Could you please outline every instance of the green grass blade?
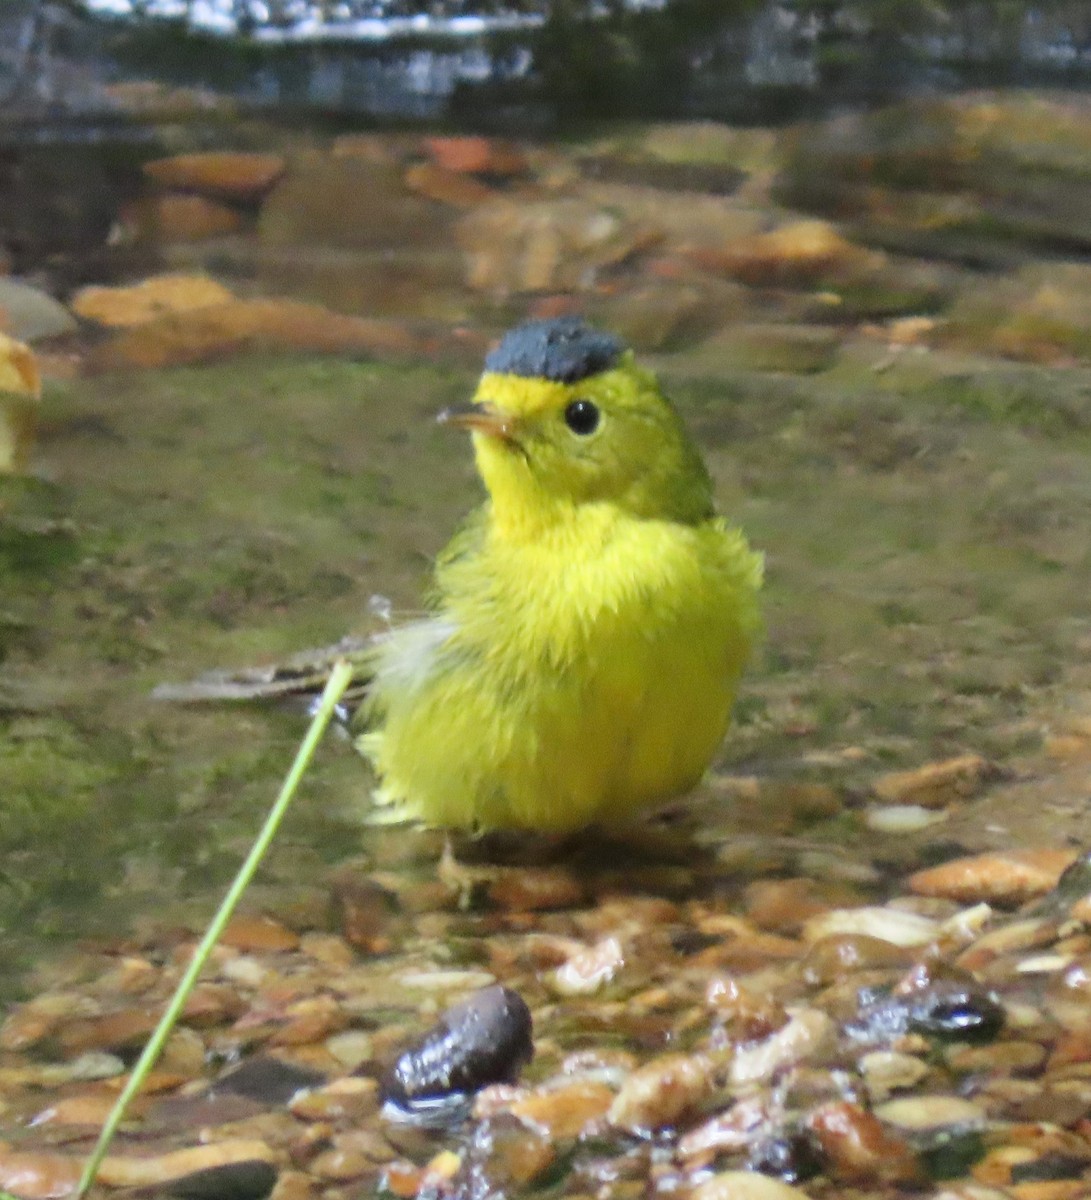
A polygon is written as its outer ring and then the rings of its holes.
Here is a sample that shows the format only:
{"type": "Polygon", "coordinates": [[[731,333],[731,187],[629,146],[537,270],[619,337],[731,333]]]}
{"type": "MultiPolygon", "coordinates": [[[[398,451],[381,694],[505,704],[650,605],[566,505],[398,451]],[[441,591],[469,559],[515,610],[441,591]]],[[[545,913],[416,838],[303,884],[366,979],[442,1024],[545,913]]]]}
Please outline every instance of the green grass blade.
{"type": "Polygon", "coordinates": [[[95,1147],[83,1171],[76,1193],[77,1200],[90,1188],[130,1102],[155,1064],[209,956],[270,845],[340,699],[352,678],[353,669],[349,663],[340,660],[334,667],[321,697],[320,702],[290,770],[258,836],[197,948],[173,996],[105,1123],[95,1147]]]}

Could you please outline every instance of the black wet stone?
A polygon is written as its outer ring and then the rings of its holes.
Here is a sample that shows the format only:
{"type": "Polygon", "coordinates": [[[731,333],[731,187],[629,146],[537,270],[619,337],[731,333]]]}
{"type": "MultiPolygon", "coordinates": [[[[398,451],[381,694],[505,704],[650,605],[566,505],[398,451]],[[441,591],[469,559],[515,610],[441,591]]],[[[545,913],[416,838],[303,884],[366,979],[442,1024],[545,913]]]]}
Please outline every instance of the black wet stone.
{"type": "Polygon", "coordinates": [[[508,332],[497,347],[486,356],[485,367],[488,372],[513,375],[525,378],[538,378],[560,383],[574,383],[614,367],[625,347],[615,335],[593,329],[579,318],[567,317],[526,323],[508,332]]]}
{"type": "Polygon", "coordinates": [[[488,1085],[514,1081],[533,1054],[531,1014],[524,1001],[515,991],[498,985],[481,990],[447,1010],[421,1040],[402,1053],[380,1084],[384,1101],[408,1112],[441,1110],[452,1101],[456,1108],[459,1100],[488,1085]]]}
{"type": "Polygon", "coordinates": [[[266,1160],[253,1159],[202,1169],[157,1185],[156,1193],[186,1200],[262,1200],[273,1190],[278,1174],[276,1167],[266,1160]]]}
{"type": "Polygon", "coordinates": [[[959,1178],[969,1173],[970,1168],[984,1156],[987,1150],[985,1138],[980,1128],[955,1127],[936,1130],[929,1130],[909,1139],[927,1175],[935,1181],[959,1178]]]}
{"type": "Polygon", "coordinates": [[[1004,1010],[999,1001],[984,989],[954,981],[938,980],[921,990],[907,995],[866,989],[860,993],[858,1015],[848,1028],[855,1037],[872,1042],[884,1042],[908,1033],[916,1033],[941,1041],[989,1042],[999,1034],[1004,1024],[1004,1010]]]}
{"type": "Polygon", "coordinates": [[[785,1128],[757,1142],[750,1150],[746,1163],[746,1169],[777,1178],[789,1184],[801,1182],[818,1175],[823,1169],[821,1151],[815,1140],[807,1130],[796,1128],[785,1128]]]}
{"type": "Polygon", "coordinates": [[[1011,1170],[1011,1180],[1012,1184],[1072,1179],[1079,1179],[1089,1165],[1086,1158],[1057,1152],[1046,1154],[1034,1160],[1013,1164],[1011,1170]]]}

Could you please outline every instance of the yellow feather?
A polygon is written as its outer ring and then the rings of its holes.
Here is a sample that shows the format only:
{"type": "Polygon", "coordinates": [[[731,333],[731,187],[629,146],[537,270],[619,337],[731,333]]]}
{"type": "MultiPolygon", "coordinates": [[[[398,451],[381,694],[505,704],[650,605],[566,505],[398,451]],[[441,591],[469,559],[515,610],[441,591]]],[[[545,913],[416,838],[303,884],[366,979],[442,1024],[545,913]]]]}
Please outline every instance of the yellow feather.
{"type": "Polygon", "coordinates": [[[363,715],[368,728],[358,741],[381,779],[376,798],[393,815],[446,827],[566,830],[623,817],[685,791],[700,779],[724,735],[737,682],[757,633],[761,559],[712,511],[711,488],[700,457],[655,381],[626,354],[608,369],[573,383],[486,371],[475,398],[480,416],[461,419],[472,426],[478,466],[490,496],[481,513],[438,560],[434,617],[392,630],[376,651],[374,684],[363,715]],[[598,424],[590,433],[576,433],[567,423],[572,402],[593,405],[598,424]]]}

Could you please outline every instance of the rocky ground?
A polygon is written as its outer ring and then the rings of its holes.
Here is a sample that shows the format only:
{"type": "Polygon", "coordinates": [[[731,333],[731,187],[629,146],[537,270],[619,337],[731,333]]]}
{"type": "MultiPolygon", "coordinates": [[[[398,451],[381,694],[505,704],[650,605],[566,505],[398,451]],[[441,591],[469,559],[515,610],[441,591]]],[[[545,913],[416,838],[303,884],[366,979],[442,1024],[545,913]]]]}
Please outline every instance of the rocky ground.
{"type": "Polygon", "coordinates": [[[192,122],[164,125],[126,185],[32,193],[38,167],[6,163],[7,212],[0,454],[13,474],[0,481],[0,767],[4,782],[0,916],[7,962],[0,1044],[0,1186],[28,1200],[64,1195],[301,735],[297,714],[241,708],[182,710],[149,702],[152,686],[218,665],[273,659],[382,622],[374,592],[411,611],[432,555],[477,495],[466,448],[429,418],[468,393],[490,337],[524,315],[579,311],[619,331],[656,365],[707,454],[722,504],[769,556],[768,639],[742,693],[726,751],[699,793],[639,827],[556,845],[462,845],[452,873],[433,834],[360,827],[368,778],[348,748],[332,738],[102,1174],[100,1192],[247,1197],[454,1196],[938,1196],[1064,1200],[1091,1194],[1087,1015],[1091,742],[1088,505],[1091,501],[1090,106],[1078,99],[1029,94],[969,96],[777,132],[704,125],[613,130],[560,146],[410,135],[306,136],[237,123],[228,149],[210,153],[192,122]],[[448,1065],[465,1103],[437,1100],[448,1065]]]}

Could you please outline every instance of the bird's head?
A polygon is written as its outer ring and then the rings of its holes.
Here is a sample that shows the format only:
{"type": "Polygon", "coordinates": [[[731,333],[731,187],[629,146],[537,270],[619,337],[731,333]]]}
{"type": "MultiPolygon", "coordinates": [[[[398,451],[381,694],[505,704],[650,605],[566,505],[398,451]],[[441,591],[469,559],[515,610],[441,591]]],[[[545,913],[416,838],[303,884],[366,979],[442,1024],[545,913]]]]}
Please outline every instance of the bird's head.
{"type": "Polygon", "coordinates": [[[544,522],[581,504],[611,503],[636,516],[695,522],[712,513],[711,485],[702,460],[652,373],[639,367],[621,341],[572,317],[527,323],[510,331],[486,358],[485,370],[470,406],[442,414],[442,419],[472,430],[478,468],[489,491],[497,519],[519,524],[544,522]]]}

